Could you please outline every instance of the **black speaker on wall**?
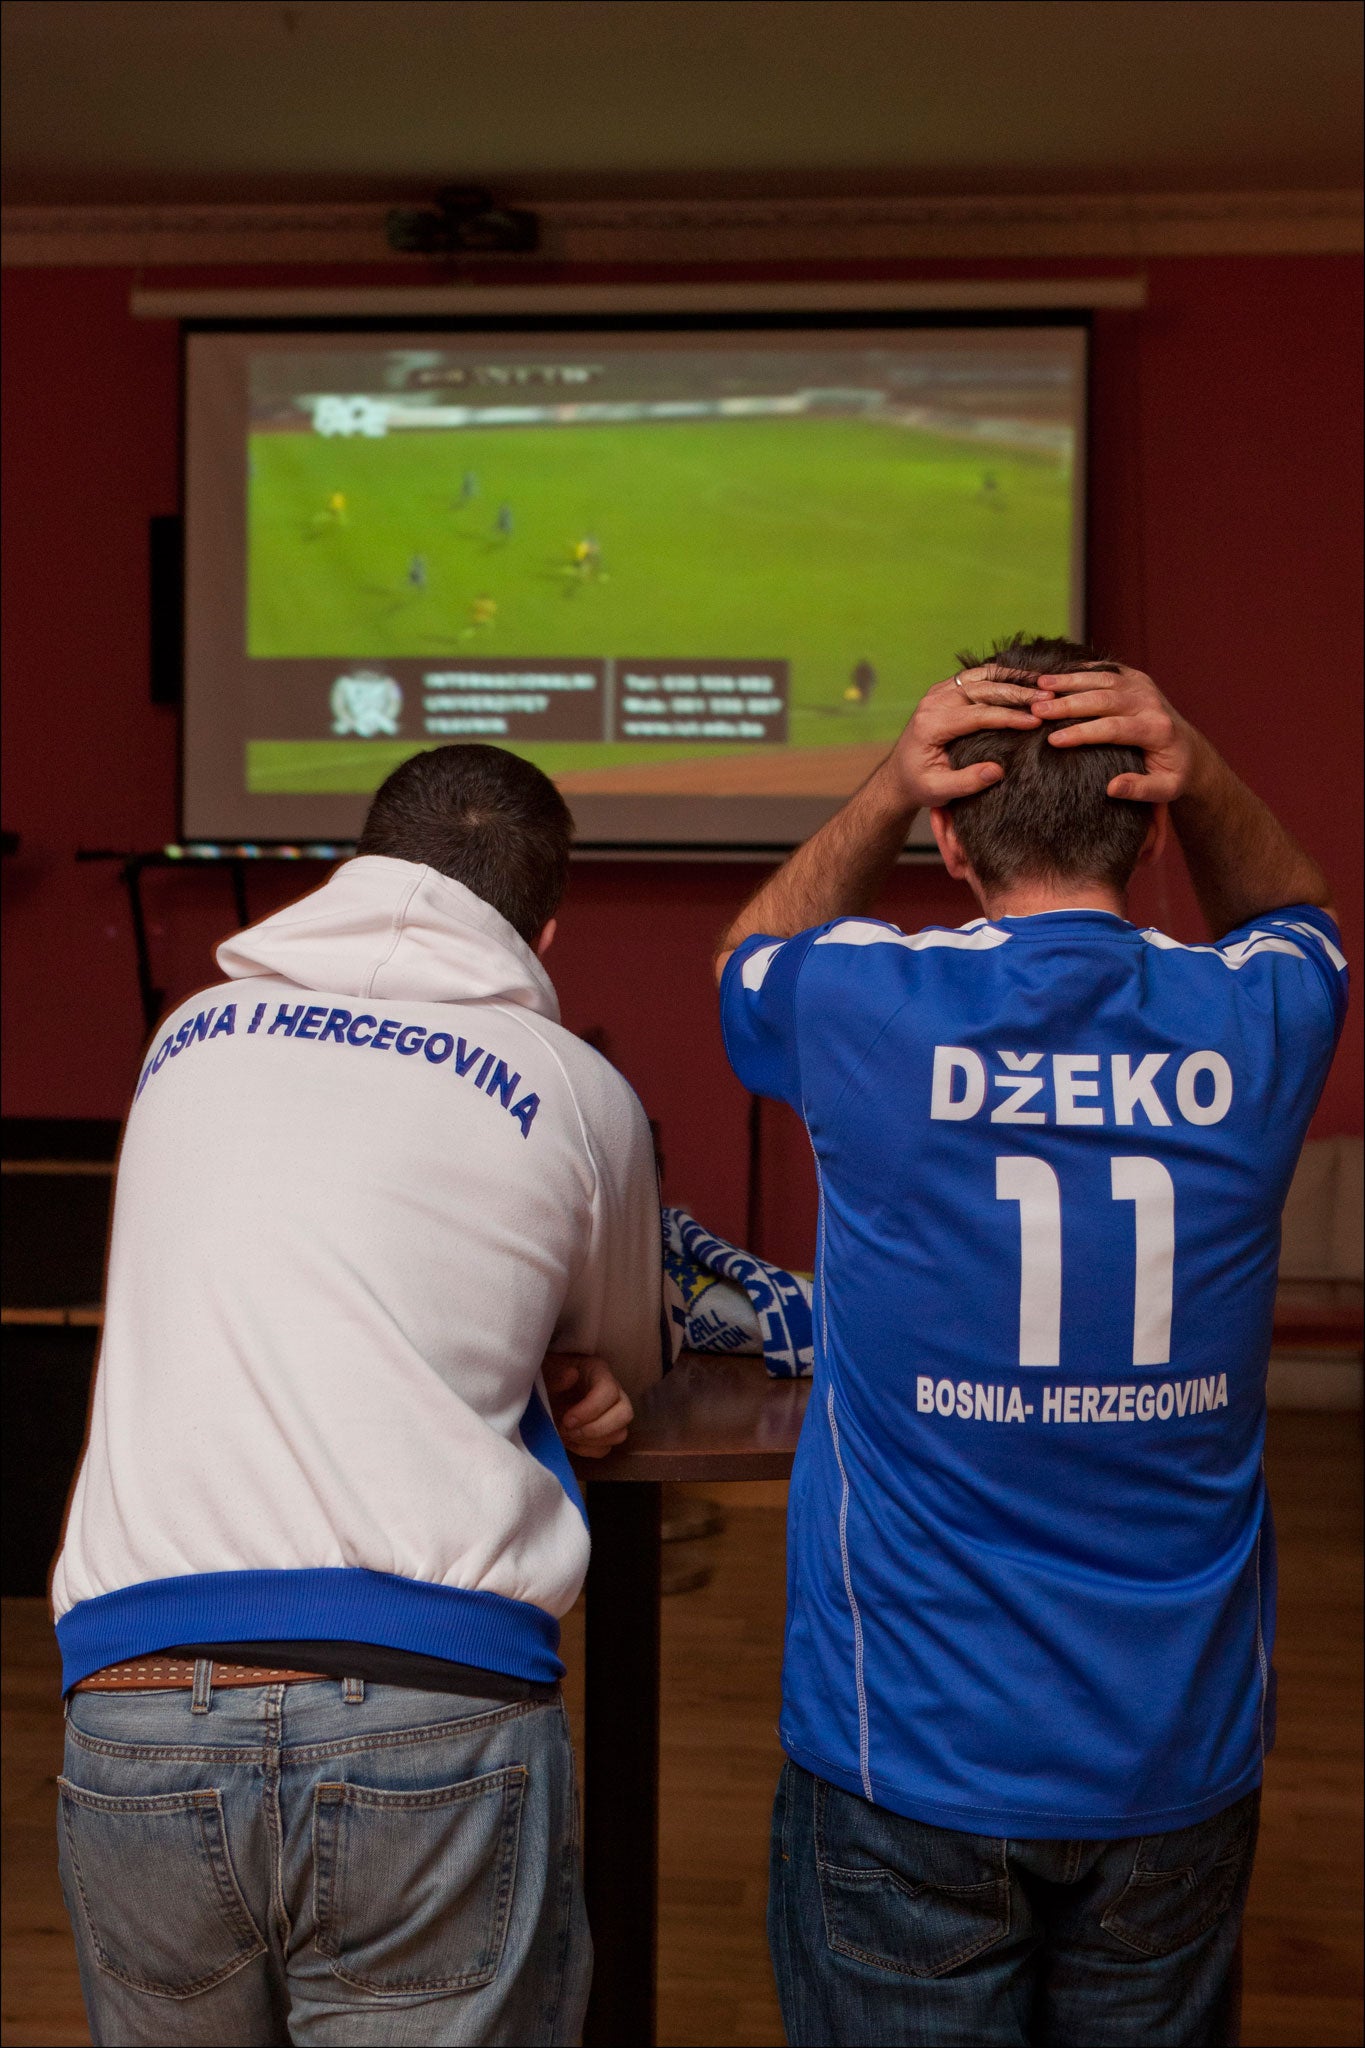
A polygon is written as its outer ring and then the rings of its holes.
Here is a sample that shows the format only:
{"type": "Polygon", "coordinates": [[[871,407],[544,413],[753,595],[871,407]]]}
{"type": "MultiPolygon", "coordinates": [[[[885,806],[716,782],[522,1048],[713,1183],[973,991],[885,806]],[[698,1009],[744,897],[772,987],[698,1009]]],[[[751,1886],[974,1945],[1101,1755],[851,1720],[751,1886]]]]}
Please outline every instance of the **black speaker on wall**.
{"type": "Polygon", "coordinates": [[[178,514],[154,516],[149,521],[150,698],[154,704],[178,705],[182,702],[184,609],[183,518],[178,514]]]}

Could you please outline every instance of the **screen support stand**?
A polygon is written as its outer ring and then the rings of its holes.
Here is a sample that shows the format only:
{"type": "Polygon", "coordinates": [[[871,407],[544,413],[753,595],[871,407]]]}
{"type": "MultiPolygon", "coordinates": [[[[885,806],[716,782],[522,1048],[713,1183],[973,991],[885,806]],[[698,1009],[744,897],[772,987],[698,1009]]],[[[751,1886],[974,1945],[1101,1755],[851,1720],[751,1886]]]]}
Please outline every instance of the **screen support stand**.
{"type": "Polygon", "coordinates": [[[749,1097],[747,1136],[746,1232],[745,1247],[752,1257],[761,1257],[760,1242],[762,1230],[762,1099],[757,1094],[749,1097]]]}
{"type": "Polygon", "coordinates": [[[138,991],[145,1032],[150,1036],[166,1006],[166,992],[156,984],[142,884],[146,869],[156,867],[186,869],[193,866],[224,867],[228,868],[238,929],[249,923],[249,915],[244,860],[230,857],[210,862],[186,861],[176,852],[164,848],[146,852],[130,853],[104,849],[78,849],[76,861],[118,863],[119,880],[127,892],[134,947],[138,991]]]}
{"type": "Polygon", "coordinates": [[[127,889],[134,940],[138,986],[147,1034],[153,1031],[164,1006],[165,992],[155,984],[141,883],[145,862],[141,857],[132,856],[120,868],[120,880],[127,889]]]}

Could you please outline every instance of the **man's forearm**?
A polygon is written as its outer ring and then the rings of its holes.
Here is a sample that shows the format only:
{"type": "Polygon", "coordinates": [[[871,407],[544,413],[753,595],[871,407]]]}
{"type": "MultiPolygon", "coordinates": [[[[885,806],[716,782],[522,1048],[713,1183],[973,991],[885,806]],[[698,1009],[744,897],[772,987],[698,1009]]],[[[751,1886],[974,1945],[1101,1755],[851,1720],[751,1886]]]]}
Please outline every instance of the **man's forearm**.
{"type": "Polygon", "coordinates": [[[763,884],[727,930],[717,949],[719,960],[753,934],[759,932],[785,938],[839,916],[867,910],[903,848],[918,805],[908,795],[890,755],[847,803],[763,884]]]}
{"type": "Polygon", "coordinates": [[[1171,817],[1202,910],[1215,937],[1271,910],[1300,902],[1330,908],[1330,893],[1322,870],[1274,816],[1266,804],[1238,778],[1207,741],[1198,736],[1193,767],[1182,794],[1171,805],[1171,817]]]}

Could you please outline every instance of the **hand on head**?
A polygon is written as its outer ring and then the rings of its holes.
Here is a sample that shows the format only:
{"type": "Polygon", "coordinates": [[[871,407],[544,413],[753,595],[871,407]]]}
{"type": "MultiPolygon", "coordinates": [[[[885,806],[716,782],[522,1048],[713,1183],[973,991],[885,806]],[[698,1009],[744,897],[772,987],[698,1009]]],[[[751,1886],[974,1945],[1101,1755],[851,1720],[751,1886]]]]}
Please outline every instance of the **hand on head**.
{"type": "Polygon", "coordinates": [[[995,664],[989,663],[934,685],[923,697],[891,756],[908,803],[920,807],[942,807],[983,790],[1002,778],[1004,771],[998,762],[981,762],[959,770],[952,768],[947,750],[952,741],[985,728],[1005,728],[1028,732],[1038,729],[1040,722],[1034,708],[1039,696],[1038,685],[1019,681],[995,664]]]}
{"type": "Polygon", "coordinates": [[[604,1360],[591,1355],[547,1353],[543,1369],[555,1424],[567,1448],[577,1457],[601,1457],[623,1441],[634,1416],[633,1406],[604,1360]]]}
{"type": "Polygon", "coordinates": [[[989,760],[953,770],[947,750],[951,742],[969,733],[998,727],[1030,732],[1046,721],[1069,721],[1049,739],[1057,749],[1104,744],[1142,749],[1144,770],[1117,775],[1107,786],[1110,797],[1153,803],[1173,802],[1185,789],[1194,761],[1195,735],[1146,674],[1120,664],[1097,665],[1068,673],[1031,676],[991,662],[940,683],[927,692],[898,743],[893,759],[909,799],[927,806],[943,808],[999,782],[1005,770],[989,760]]]}
{"type": "Polygon", "coordinates": [[[1091,669],[1039,678],[1039,693],[1033,707],[1039,720],[1076,720],[1050,735],[1050,744],[1059,748],[1104,744],[1140,748],[1144,755],[1144,772],[1119,774],[1107,785],[1108,796],[1155,804],[1172,802],[1183,793],[1190,776],[1195,751],[1193,730],[1169,705],[1149,676],[1123,665],[1108,669],[1091,669]]]}

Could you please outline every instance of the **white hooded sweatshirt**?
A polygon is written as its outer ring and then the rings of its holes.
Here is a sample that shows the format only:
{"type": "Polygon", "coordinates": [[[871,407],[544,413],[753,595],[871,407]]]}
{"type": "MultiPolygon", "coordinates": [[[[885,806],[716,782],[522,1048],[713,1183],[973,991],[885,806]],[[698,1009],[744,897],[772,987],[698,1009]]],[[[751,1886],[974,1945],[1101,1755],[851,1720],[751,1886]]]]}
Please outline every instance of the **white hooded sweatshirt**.
{"type": "Polygon", "coordinates": [[[540,1366],[548,1348],[598,1353],[633,1394],[661,1372],[660,1221],[651,1138],[638,1098],[611,1065],[559,1024],[555,993],[539,961],[500,914],[461,885],[421,865],[363,856],[338,869],[320,889],[221,945],[217,960],[228,977],[169,1016],[141,1073],[118,1164],[104,1331],[89,1433],[52,1589],[66,1685],[105,1665],[191,1641],[346,1640],[420,1652],[534,1680],[558,1676],[558,1620],[578,1595],[589,1550],[582,1500],[548,1412],[540,1366]]]}

